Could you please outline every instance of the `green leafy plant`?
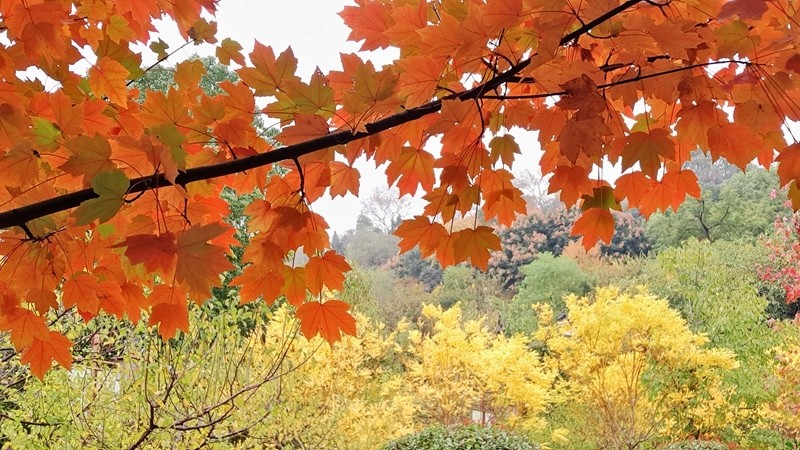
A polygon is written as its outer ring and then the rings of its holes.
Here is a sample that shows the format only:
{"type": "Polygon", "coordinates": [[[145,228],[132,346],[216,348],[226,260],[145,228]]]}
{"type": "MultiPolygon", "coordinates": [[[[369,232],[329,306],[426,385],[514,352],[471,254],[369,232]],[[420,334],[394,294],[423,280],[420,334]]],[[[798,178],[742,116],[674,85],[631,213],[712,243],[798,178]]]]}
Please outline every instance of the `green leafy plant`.
{"type": "Polygon", "coordinates": [[[392,441],[382,448],[385,450],[539,450],[541,447],[525,438],[500,429],[474,425],[448,428],[438,425],[424,430],[392,441]]]}

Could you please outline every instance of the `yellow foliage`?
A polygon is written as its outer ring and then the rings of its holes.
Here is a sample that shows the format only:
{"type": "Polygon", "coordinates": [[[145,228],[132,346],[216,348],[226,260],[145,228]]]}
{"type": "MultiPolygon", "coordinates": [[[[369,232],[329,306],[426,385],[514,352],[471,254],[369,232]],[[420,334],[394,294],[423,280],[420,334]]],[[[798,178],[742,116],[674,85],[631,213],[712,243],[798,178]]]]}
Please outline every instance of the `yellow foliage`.
{"type": "Polygon", "coordinates": [[[770,425],[781,432],[784,437],[795,440],[800,440],[800,423],[798,419],[800,415],[800,369],[800,345],[795,338],[795,342],[789,344],[778,350],[773,367],[773,380],[777,389],[777,399],[769,404],[762,405],[760,412],[761,417],[770,425]]]}
{"type": "Polygon", "coordinates": [[[428,322],[420,328],[429,332],[415,331],[410,333],[404,361],[408,387],[414,395],[420,416],[427,423],[457,424],[468,421],[473,408],[491,414],[491,422],[527,429],[543,427],[545,408],[555,400],[551,389],[555,374],[544,367],[537,353],[529,349],[529,340],[523,336],[507,337],[490,332],[480,320],[463,321],[459,304],[445,311],[441,307],[429,305],[423,308],[423,316],[428,322]]]}
{"type": "Polygon", "coordinates": [[[542,322],[536,336],[548,349],[547,364],[563,374],[561,386],[577,422],[586,424],[585,428],[576,432],[596,437],[598,445],[613,448],[635,448],[642,443],[660,437],[682,437],[689,434],[712,435],[721,431],[733,421],[739,409],[727,401],[730,393],[723,385],[721,379],[723,371],[733,369],[737,364],[731,351],[705,348],[707,337],[690,332],[684,320],[667,303],[644,292],[634,295],[621,294],[614,288],[597,289],[594,299],[567,297],[568,319],[561,322],[554,322],[545,305],[538,308],[542,322]]]}
{"type": "Polygon", "coordinates": [[[357,317],[359,328],[357,337],[347,336],[332,348],[319,338],[308,340],[297,334],[293,317],[287,308],[277,310],[262,339],[256,339],[264,348],[252,348],[254,352],[270,357],[269,348],[280,348],[280,343],[288,339],[294,340],[281,365],[282,376],[270,387],[274,392],[276,399],[267,419],[256,433],[262,433],[268,442],[274,442],[275,449],[287,445],[304,448],[331,449],[335,448],[362,449],[373,449],[388,440],[413,431],[413,418],[416,412],[412,400],[404,392],[406,388],[400,375],[387,371],[394,345],[395,333],[385,333],[383,325],[374,323],[362,316],[357,317]]]}

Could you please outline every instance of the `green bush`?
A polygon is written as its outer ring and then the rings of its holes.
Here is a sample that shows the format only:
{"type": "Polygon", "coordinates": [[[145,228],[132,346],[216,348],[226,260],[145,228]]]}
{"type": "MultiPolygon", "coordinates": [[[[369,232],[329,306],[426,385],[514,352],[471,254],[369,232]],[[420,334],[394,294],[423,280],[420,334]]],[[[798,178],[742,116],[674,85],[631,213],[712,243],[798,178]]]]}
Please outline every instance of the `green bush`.
{"type": "Polygon", "coordinates": [[[507,305],[502,317],[505,330],[509,335],[520,332],[525,333],[532,333],[536,331],[538,319],[530,306],[536,303],[545,303],[551,306],[557,316],[567,311],[563,298],[568,294],[583,295],[589,291],[591,286],[590,280],[574,260],[563,256],[555,257],[549,253],[542,253],[536,260],[521,268],[524,278],[519,287],[519,292],[507,305]]]}
{"type": "Polygon", "coordinates": [[[542,448],[537,444],[532,443],[523,437],[495,428],[491,428],[475,425],[453,428],[448,428],[438,425],[390,442],[385,446],[383,450],[538,450],[542,448]]]}
{"type": "Polygon", "coordinates": [[[730,448],[726,445],[718,442],[697,440],[687,440],[685,441],[676,442],[663,447],[663,450],[727,450],[730,448]]]}

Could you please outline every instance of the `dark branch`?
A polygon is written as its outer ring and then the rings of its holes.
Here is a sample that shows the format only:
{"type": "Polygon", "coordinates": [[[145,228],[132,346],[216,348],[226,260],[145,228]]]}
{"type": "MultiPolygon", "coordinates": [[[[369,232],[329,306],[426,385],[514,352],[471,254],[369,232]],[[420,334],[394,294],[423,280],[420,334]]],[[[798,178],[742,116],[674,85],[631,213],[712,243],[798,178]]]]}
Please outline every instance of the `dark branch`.
{"type": "MultiPolygon", "coordinates": [[[[367,125],[365,132],[339,131],[301,143],[280,148],[269,152],[218,164],[187,169],[177,176],[175,184],[182,186],[192,182],[225,176],[253,169],[282,161],[296,159],[301,156],[331,147],[344,144],[379,133],[437,112],[441,109],[443,100],[473,100],[481,97],[486,98],[485,94],[510,81],[531,63],[531,59],[526,59],[488,81],[463,92],[446,96],[418,107],[406,110],[367,125]]],[[[83,202],[98,196],[92,189],[84,189],[0,213],[0,229],[5,229],[15,226],[22,226],[32,220],[79,206],[83,202]]],[[[644,0],[629,0],[564,36],[560,41],[561,46],[573,43],[591,29],[644,0]]],[[[136,193],[173,185],[162,172],[152,175],[131,180],[129,194],[136,193]]]]}

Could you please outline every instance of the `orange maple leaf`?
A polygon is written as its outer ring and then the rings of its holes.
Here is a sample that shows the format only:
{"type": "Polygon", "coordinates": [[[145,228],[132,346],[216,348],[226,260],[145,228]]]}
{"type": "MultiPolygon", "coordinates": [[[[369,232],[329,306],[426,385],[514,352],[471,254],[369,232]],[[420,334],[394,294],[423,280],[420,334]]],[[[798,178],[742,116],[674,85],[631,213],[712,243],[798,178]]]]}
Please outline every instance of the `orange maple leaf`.
{"type": "Polygon", "coordinates": [[[401,70],[398,83],[398,94],[401,96],[406,96],[405,103],[406,108],[417,106],[430,101],[436,93],[441,78],[445,63],[444,58],[436,58],[425,55],[420,55],[401,60],[397,63],[401,70]]]}
{"type": "Polygon", "coordinates": [[[77,305],[79,312],[89,315],[95,315],[99,312],[100,302],[99,297],[103,290],[95,276],[89,274],[84,272],[79,272],[74,275],[65,281],[62,290],[62,295],[64,306],[68,308],[77,305]]]}
{"type": "Polygon", "coordinates": [[[609,209],[601,208],[590,208],[582,213],[580,217],[575,222],[571,231],[571,236],[582,235],[582,244],[587,251],[594,247],[597,243],[599,239],[610,245],[614,230],[614,219],[609,209]]]}
{"type": "Polygon", "coordinates": [[[232,286],[240,286],[239,294],[240,304],[245,304],[254,301],[261,296],[268,305],[272,305],[281,294],[284,284],[283,268],[278,269],[260,264],[254,264],[245,268],[241,274],[233,279],[230,284],[232,286]]]}
{"type": "Polygon", "coordinates": [[[284,266],[283,271],[283,284],[281,292],[286,298],[289,303],[295,306],[299,306],[306,300],[307,294],[307,282],[306,284],[307,275],[305,267],[296,267],[284,266]]]}
{"type": "Polygon", "coordinates": [[[480,268],[486,271],[491,250],[501,250],[501,243],[499,238],[491,227],[483,226],[479,226],[474,229],[465,229],[454,233],[455,238],[454,245],[454,254],[457,263],[469,259],[472,265],[480,268]]]}
{"type": "Polygon", "coordinates": [[[491,150],[490,155],[492,162],[502,161],[503,164],[510,167],[514,161],[514,155],[520,153],[520,148],[513,135],[508,134],[501,136],[496,136],[488,143],[491,150]]]}
{"type": "Polygon", "coordinates": [[[233,232],[232,228],[218,223],[211,224],[192,227],[179,235],[177,239],[176,251],[177,259],[175,275],[177,280],[186,284],[193,298],[205,300],[211,295],[210,287],[215,286],[220,286],[222,282],[219,275],[235,267],[226,259],[226,249],[207,242],[225,234],[229,234],[233,232]]]}
{"type": "Polygon", "coordinates": [[[319,334],[324,339],[331,345],[342,338],[342,334],[356,336],[356,323],[355,319],[348,311],[350,307],[347,303],[336,300],[329,300],[323,303],[315,301],[305,303],[298,308],[296,315],[300,321],[300,329],[304,336],[309,339],[319,334]]]}
{"type": "Polygon", "coordinates": [[[312,256],[306,264],[306,278],[307,288],[313,296],[321,293],[324,285],[330,290],[339,290],[343,288],[346,272],[350,271],[351,267],[342,256],[333,251],[327,251],[321,256],[312,256]]]}
{"type": "Polygon", "coordinates": [[[332,161],[330,165],[331,180],[330,181],[330,193],[333,198],[340,196],[344,197],[348,192],[354,195],[358,195],[360,184],[360,172],[355,168],[350,165],[337,161],[332,161]]]}
{"type": "Polygon", "coordinates": [[[326,120],[319,115],[305,114],[294,114],[294,125],[284,128],[282,132],[275,138],[285,145],[291,145],[307,141],[328,134],[329,128],[326,120]]]}
{"type": "Polygon", "coordinates": [[[653,187],[653,180],[647,177],[640,171],[637,171],[621,175],[616,181],[615,194],[619,203],[622,199],[627,198],[630,206],[635,207],[639,206],[647,194],[653,187]]]}
{"type": "Polygon", "coordinates": [[[151,273],[160,272],[164,279],[171,280],[174,274],[175,266],[177,262],[176,243],[174,233],[166,232],[159,235],[143,234],[133,235],[121,242],[110,247],[117,248],[126,247],[125,254],[132,264],[143,264],[146,270],[151,273]]]}
{"type": "Polygon", "coordinates": [[[781,186],[785,186],[791,182],[800,179],[800,144],[795,143],[783,149],[775,160],[779,163],[777,171],[780,181],[781,186]]]}
{"type": "Polygon", "coordinates": [[[402,253],[407,252],[418,245],[423,258],[429,256],[436,250],[440,243],[441,239],[448,235],[447,231],[442,224],[435,222],[424,216],[416,216],[412,219],[404,220],[394,232],[394,235],[400,237],[401,239],[398,245],[402,253]]]}
{"type": "Polygon", "coordinates": [[[56,331],[49,331],[48,335],[42,339],[38,338],[34,338],[33,343],[22,352],[20,361],[24,364],[29,364],[32,373],[42,380],[45,374],[51,368],[54,361],[66,369],[71,369],[72,357],[70,350],[72,346],[72,342],[62,334],[56,331]]]}
{"type": "Polygon", "coordinates": [[[216,50],[216,55],[222,65],[230,65],[231,61],[235,62],[240,65],[245,66],[245,61],[243,56],[241,53],[242,48],[239,43],[229,38],[224,38],[216,50]]]}
{"type": "Polygon", "coordinates": [[[31,345],[35,339],[46,339],[49,333],[46,322],[43,317],[30,310],[20,307],[16,307],[6,312],[0,318],[0,330],[10,331],[10,338],[15,347],[18,351],[31,345]]]}
{"type": "Polygon", "coordinates": [[[126,80],[130,73],[124,66],[115,60],[109,57],[102,57],[98,61],[89,71],[89,85],[96,97],[106,97],[112,102],[121,105],[126,105],[128,92],[126,84],[126,80]]]}
{"type": "Polygon", "coordinates": [[[649,133],[641,132],[634,132],[627,137],[626,144],[622,151],[622,170],[626,170],[637,163],[640,165],[642,173],[648,176],[653,177],[657,176],[658,172],[662,164],[662,158],[671,159],[675,157],[675,144],[671,137],[671,131],[661,128],[650,129],[649,133]]]}
{"type": "Polygon", "coordinates": [[[185,293],[176,286],[172,286],[161,284],[154,287],[149,296],[148,299],[152,306],[148,324],[149,326],[158,325],[158,331],[163,340],[168,340],[174,337],[178,330],[188,333],[189,327],[188,306],[185,293]]]}
{"type": "Polygon", "coordinates": [[[427,192],[432,188],[435,181],[434,170],[434,157],[428,152],[424,150],[408,146],[403,148],[398,157],[390,162],[386,169],[387,178],[391,184],[397,181],[397,186],[401,195],[409,194],[413,195],[416,193],[418,186],[427,192]]]}
{"type": "Polygon", "coordinates": [[[266,46],[256,41],[253,50],[249,55],[253,66],[242,68],[237,71],[243,82],[255,90],[256,95],[263,96],[274,96],[278,89],[284,89],[285,84],[288,80],[296,78],[297,61],[289,47],[276,58],[271,47],[266,46]]]}
{"type": "Polygon", "coordinates": [[[573,206],[582,195],[591,191],[593,185],[590,179],[588,170],[579,166],[557,166],[549,183],[548,193],[552,193],[560,191],[560,197],[566,206],[573,206]]]}
{"type": "Polygon", "coordinates": [[[354,41],[364,40],[361,49],[363,51],[389,47],[390,43],[389,39],[384,33],[394,23],[391,17],[392,5],[385,3],[378,3],[362,0],[355,0],[357,6],[345,6],[343,10],[339,14],[351,30],[348,39],[354,41]]]}

